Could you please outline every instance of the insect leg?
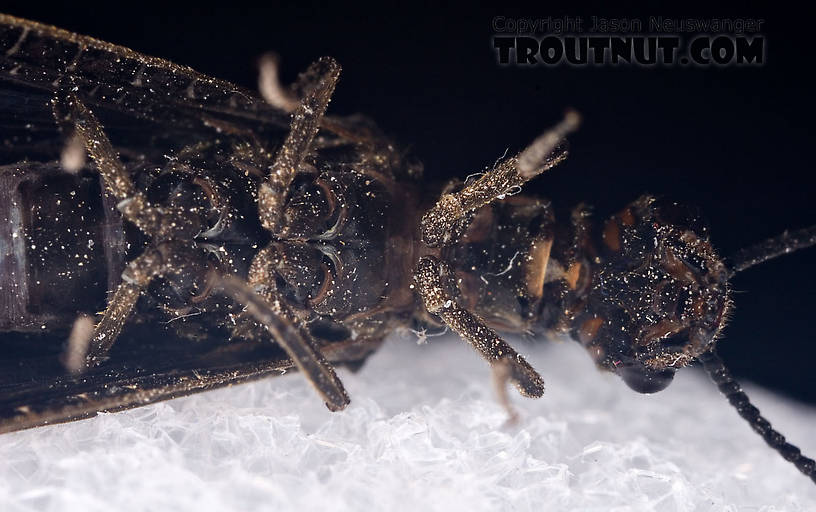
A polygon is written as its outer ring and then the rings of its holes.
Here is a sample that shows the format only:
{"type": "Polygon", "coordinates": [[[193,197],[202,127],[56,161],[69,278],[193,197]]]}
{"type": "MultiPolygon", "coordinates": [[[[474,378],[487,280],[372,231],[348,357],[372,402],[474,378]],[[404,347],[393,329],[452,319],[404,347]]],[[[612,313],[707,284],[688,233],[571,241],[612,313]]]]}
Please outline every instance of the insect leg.
{"type": "MultiPolygon", "coordinates": [[[[87,366],[94,366],[104,361],[113,345],[120,334],[142,291],[142,287],[131,283],[121,283],[117,288],[108,304],[101,321],[96,325],[89,345],[90,349],[85,359],[87,366]]],[[[84,369],[80,367],[75,369],[81,371],[84,369]]]]}
{"type": "Polygon", "coordinates": [[[759,411],[750,401],[748,397],[732,376],[719,356],[713,349],[702,354],[699,359],[707,373],[743,419],[747,421],[755,432],[762,436],[768,445],[776,451],[786,460],[792,463],[804,474],[816,482],[816,461],[803,455],[799,448],[787,442],[784,436],[773,428],[768,420],[761,416],[759,411]]]}
{"type": "Polygon", "coordinates": [[[288,89],[283,86],[280,80],[279,69],[279,56],[274,53],[267,53],[260,58],[259,63],[259,67],[258,88],[262,98],[271,105],[285,112],[293,112],[298,106],[298,100],[293,91],[288,89]]]}
{"type": "Polygon", "coordinates": [[[93,366],[102,362],[119,336],[143,289],[151,282],[153,278],[161,274],[168,267],[159,250],[148,250],[129,263],[122,275],[123,282],[118,286],[105,311],[102,320],[95,326],[89,346],[89,351],[85,359],[87,366],[93,366]]]}
{"type": "Polygon", "coordinates": [[[68,341],[66,348],[61,359],[64,367],[71,373],[80,373],[86,369],[86,358],[90,344],[93,338],[94,330],[94,324],[92,318],[84,314],[80,314],[75,320],[68,341]]]}
{"type": "MultiPolygon", "coordinates": [[[[297,81],[287,88],[280,83],[279,60],[278,54],[268,53],[259,59],[259,76],[258,85],[261,96],[269,104],[285,112],[292,113],[297,109],[303,99],[309,94],[309,90],[322,79],[323,67],[321,61],[315,62],[305,71],[299,75],[297,81]]],[[[375,146],[377,141],[382,141],[382,136],[374,131],[368,122],[355,116],[340,118],[329,116],[323,116],[319,123],[320,127],[342,137],[343,140],[375,146]]]]}
{"type": "Polygon", "coordinates": [[[311,64],[304,72],[300,73],[296,81],[288,88],[283,86],[280,81],[279,66],[279,57],[274,53],[270,52],[262,56],[259,62],[259,92],[265,101],[275,107],[289,113],[293,113],[326,76],[327,70],[327,65],[336,66],[339,73],[339,67],[333,59],[325,57],[311,64]]]}
{"type": "Polygon", "coordinates": [[[245,305],[249,313],[266,326],[275,340],[288,354],[296,366],[308,379],[321,396],[330,410],[335,411],[342,410],[350,401],[343,385],[331,365],[325,358],[306,330],[296,320],[281,301],[274,299],[268,301],[256,293],[249,284],[235,277],[227,276],[221,278],[220,285],[223,290],[241,304],[245,305]]]}
{"type": "Polygon", "coordinates": [[[456,242],[462,231],[456,227],[471,213],[497,199],[501,199],[515,188],[519,187],[537,175],[553,167],[565,159],[567,154],[565,143],[566,135],[576,130],[580,122],[580,117],[575,111],[569,111],[561,122],[540,136],[529,146],[517,156],[506,159],[472,183],[455,193],[443,194],[437,202],[422,218],[420,227],[423,242],[431,248],[456,242]]]}
{"type": "Polygon", "coordinates": [[[506,425],[515,425],[518,421],[519,415],[511,403],[507,388],[507,384],[511,381],[512,370],[511,365],[504,359],[502,359],[491,365],[493,381],[497,398],[502,407],[504,408],[508,416],[506,425]]]}
{"type": "Polygon", "coordinates": [[[258,193],[259,215],[263,226],[272,233],[277,232],[283,207],[291,184],[310,148],[329,103],[340,73],[340,66],[331,58],[325,57],[320,59],[310,67],[310,71],[315,77],[319,77],[293,113],[289,133],[282,146],[279,150],[266,181],[260,185],[258,193]]]}
{"type": "Polygon", "coordinates": [[[86,150],[95,163],[106,190],[119,201],[117,207],[128,220],[132,222],[146,234],[153,234],[159,231],[161,225],[159,212],[149,204],[145,196],[135,188],[127,170],[117,154],[99,122],[93,114],[73,92],[62,89],[56,95],[53,101],[54,114],[58,122],[68,122],[73,128],[75,137],[82,141],[86,150]]]}
{"type": "Polygon", "coordinates": [[[414,272],[414,280],[428,312],[437,315],[453,330],[469,343],[493,366],[500,362],[508,366],[509,377],[522,395],[530,397],[541,397],[545,389],[543,379],[523,358],[480,319],[470,312],[460,307],[455,298],[455,285],[450,268],[444,263],[433,257],[428,256],[421,258],[414,272]]]}
{"type": "MultiPolygon", "coordinates": [[[[281,217],[291,184],[306,156],[317,133],[340,74],[340,66],[331,58],[323,57],[311,66],[301,82],[310,89],[304,92],[303,99],[294,111],[288,135],[277,155],[267,178],[259,187],[258,195],[259,215],[262,225],[271,232],[278,233],[281,227],[281,217]]],[[[234,278],[226,277],[222,279],[222,288],[236,300],[247,306],[249,312],[259,321],[264,324],[324,399],[330,410],[341,410],[350,402],[341,382],[303,326],[299,326],[296,318],[272,292],[266,293],[267,300],[257,295],[248,284],[234,278]]],[[[262,273],[251,280],[269,289],[274,286],[274,278],[262,273]]],[[[264,261],[256,258],[252,266],[260,267],[264,261]]],[[[288,96],[279,90],[277,95],[285,100],[288,96]]],[[[272,82],[277,83],[276,68],[272,82]]],[[[273,97],[268,99],[274,104],[277,100],[273,97]]]]}

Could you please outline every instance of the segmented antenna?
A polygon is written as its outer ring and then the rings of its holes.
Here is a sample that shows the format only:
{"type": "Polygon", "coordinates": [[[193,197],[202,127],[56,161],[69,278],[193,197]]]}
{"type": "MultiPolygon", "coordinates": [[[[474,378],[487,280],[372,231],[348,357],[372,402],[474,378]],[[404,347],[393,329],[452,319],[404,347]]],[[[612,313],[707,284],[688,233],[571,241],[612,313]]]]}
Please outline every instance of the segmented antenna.
{"type": "Polygon", "coordinates": [[[816,245],[816,225],[791,232],[787,231],[775,237],[771,238],[752,246],[740,250],[729,259],[730,277],[737,273],[764,262],[785,254],[801,249],[816,245]]]}
{"type": "Polygon", "coordinates": [[[746,420],[755,432],[762,436],[768,445],[775,450],[786,460],[793,463],[803,474],[809,477],[816,483],[816,461],[801,454],[799,448],[787,442],[785,437],[771,426],[770,422],[761,415],[757,407],[753,406],[748,397],[725,366],[718,354],[712,349],[698,358],[711,378],[742,418],[746,420]]]}

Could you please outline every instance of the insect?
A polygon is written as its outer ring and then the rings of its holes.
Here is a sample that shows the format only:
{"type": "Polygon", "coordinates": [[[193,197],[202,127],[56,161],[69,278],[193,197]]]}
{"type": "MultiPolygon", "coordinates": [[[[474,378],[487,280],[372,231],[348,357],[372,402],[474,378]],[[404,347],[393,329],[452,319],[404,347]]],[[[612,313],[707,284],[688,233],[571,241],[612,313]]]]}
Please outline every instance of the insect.
{"type": "Polygon", "coordinates": [[[476,349],[489,364],[498,383],[512,382],[523,396],[541,397],[544,380],[498,333],[568,333],[585,347],[600,369],[616,373],[635,391],[651,394],[667,387],[678,369],[700,361],[729,401],[770,446],[816,481],[816,464],[771,427],[750,402],[714,350],[732,304],[728,284],[734,274],[779,255],[816,244],[816,226],[782,234],[724,259],[718,255],[695,211],[649,195],[637,199],[604,223],[594,224],[585,206],[575,207],[569,220],[557,220],[548,201],[520,193],[524,184],[567,158],[566,137],[578,128],[580,116],[572,111],[522,151],[465,180],[436,185],[423,179],[421,166],[362,117],[334,117],[325,113],[341,71],[332,58],[318,59],[289,89],[279,86],[273,60],[261,66],[261,96],[179,65],[35,22],[0,14],[0,104],[4,108],[0,176],[0,331],[4,332],[0,379],[0,433],[72,420],[298,369],[332,411],[343,409],[350,401],[334,367],[358,368],[391,331],[417,324],[445,325],[476,349]]]}

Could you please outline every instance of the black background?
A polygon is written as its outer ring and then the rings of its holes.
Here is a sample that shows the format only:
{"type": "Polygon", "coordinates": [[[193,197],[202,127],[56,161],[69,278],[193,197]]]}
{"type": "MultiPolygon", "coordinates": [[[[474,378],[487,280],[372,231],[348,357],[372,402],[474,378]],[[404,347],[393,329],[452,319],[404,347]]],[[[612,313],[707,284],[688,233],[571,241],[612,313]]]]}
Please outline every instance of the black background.
{"type": "MultiPolygon", "coordinates": [[[[710,224],[713,242],[723,255],[785,230],[816,223],[812,202],[816,186],[813,163],[815,108],[813,76],[808,72],[814,49],[809,18],[800,13],[753,8],[615,10],[593,10],[539,3],[526,8],[443,8],[416,5],[409,11],[300,4],[259,10],[221,7],[180,8],[139,4],[47,7],[21,4],[3,6],[5,12],[52,24],[184,64],[254,89],[256,78],[255,58],[271,49],[283,56],[283,80],[288,82],[317,57],[330,54],[343,65],[343,74],[330,109],[335,114],[366,113],[400,143],[411,146],[431,178],[462,176],[481,170],[509,149],[516,152],[561,117],[565,107],[572,106],[584,115],[584,125],[572,139],[571,159],[538,180],[527,189],[553,199],[557,207],[567,208],[581,201],[595,206],[599,221],[645,192],[664,195],[700,207],[710,224]],[[571,68],[499,66],[491,42],[493,16],[538,17],[567,15],[631,17],[670,16],[763,18],[768,57],[763,67],[696,67],[644,68],[635,66],[571,68]]],[[[735,312],[719,349],[735,374],[816,404],[814,309],[816,248],[773,261],[734,279],[735,312]]]]}

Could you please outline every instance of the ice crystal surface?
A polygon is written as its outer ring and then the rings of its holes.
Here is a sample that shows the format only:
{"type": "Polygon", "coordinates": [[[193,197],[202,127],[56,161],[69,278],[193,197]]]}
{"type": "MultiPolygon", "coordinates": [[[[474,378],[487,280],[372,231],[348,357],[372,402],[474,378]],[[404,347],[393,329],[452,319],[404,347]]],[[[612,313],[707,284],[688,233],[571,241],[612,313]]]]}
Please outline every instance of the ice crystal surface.
{"type": "MultiPolygon", "coordinates": [[[[653,396],[636,395],[614,376],[599,374],[577,344],[515,344],[544,375],[548,386],[545,398],[536,401],[512,397],[522,419],[514,426],[505,425],[506,415],[494,399],[486,366],[473,351],[454,338],[433,338],[429,345],[417,346],[410,338],[394,337],[357,373],[339,372],[352,396],[352,405],[342,413],[329,413],[302,377],[294,374],[88,420],[0,436],[0,511],[44,510],[395,510],[538,511],[546,510],[635,511],[748,510],[816,510],[816,486],[768,448],[739,418],[704,375],[694,370],[682,371],[667,390],[653,396]]],[[[816,411],[749,386],[758,407],[805,453],[816,454],[816,411]]]]}

